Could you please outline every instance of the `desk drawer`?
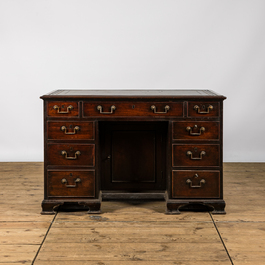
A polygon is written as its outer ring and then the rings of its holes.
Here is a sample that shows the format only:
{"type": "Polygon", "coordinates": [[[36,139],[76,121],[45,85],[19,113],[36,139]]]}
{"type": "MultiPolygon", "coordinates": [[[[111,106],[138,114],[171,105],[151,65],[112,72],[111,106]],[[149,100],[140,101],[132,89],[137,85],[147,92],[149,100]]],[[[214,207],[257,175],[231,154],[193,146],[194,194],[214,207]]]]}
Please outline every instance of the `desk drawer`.
{"type": "Polygon", "coordinates": [[[196,166],[220,166],[220,158],[219,145],[217,144],[208,145],[208,144],[201,145],[195,144],[189,144],[185,145],[179,144],[173,144],[172,147],[172,166],[174,167],[187,166],[191,167],[196,166]]]}
{"type": "Polygon", "coordinates": [[[55,139],[62,140],[94,140],[94,134],[95,136],[94,127],[94,122],[64,122],[66,121],[58,122],[52,122],[48,121],[48,139],[51,140],[57,140],[55,139]]]}
{"type": "Polygon", "coordinates": [[[48,164],[50,165],[54,165],[85,166],[89,166],[93,167],[95,164],[95,145],[93,144],[48,144],[48,148],[47,152],[48,158],[48,164]]]}
{"type": "Polygon", "coordinates": [[[75,117],[79,116],[79,109],[78,102],[72,101],[50,101],[52,102],[48,102],[48,108],[47,110],[48,116],[55,117],[64,117],[62,118],[69,117],[75,117]]]}
{"type": "Polygon", "coordinates": [[[199,121],[195,121],[197,122],[173,122],[173,133],[172,131],[173,140],[219,140],[220,124],[219,122],[199,121]]]}
{"type": "Polygon", "coordinates": [[[188,102],[188,117],[218,117],[220,114],[219,106],[219,102],[188,102]]]}
{"type": "Polygon", "coordinates": [[[184,171],[172,170],[172,197],[175,198],[220,198],[220,171],[203,171],[199,170],[195,171],[184,171]]]}
{"type": "Polygon", "coordinates": [[[183,117],[183,102],[84,102],[84,106],[83,115],[85,117],[100,117],[109,118],[113,117],[134,116],[150,116],[155,117],[164,116],[168,116],[183,117]]]}
{"type": "Polygon", "coordinates": [[[90,171],[48,171],[48,196],[51,197],[95,197],[95,170],[90,171]]]}

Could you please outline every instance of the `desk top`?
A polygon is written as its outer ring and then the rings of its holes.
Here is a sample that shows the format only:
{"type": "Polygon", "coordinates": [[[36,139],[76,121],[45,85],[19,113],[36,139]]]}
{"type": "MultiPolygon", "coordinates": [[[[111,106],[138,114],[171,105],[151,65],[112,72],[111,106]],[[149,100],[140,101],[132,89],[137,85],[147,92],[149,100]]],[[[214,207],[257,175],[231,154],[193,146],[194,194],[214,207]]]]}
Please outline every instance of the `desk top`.
{"type": "Polygon", "coordinates": [[[45,99],[68,98],[74,98],[78,99],[83,98],[205,98],[224,99],[227,98],[214,92],[210,90],[181,89],[172,89],[168,90],[160,89],[156,90],[148,89],[138,89],[130,90],[126,89],[122,90],[114,89],[102,89],[94,90],[96,89],[91,90],[87,89],[75,89],[77,90],[71,89],[67,90],[63,89],[60,89],[44,95],[40,98],[45,99]]]}

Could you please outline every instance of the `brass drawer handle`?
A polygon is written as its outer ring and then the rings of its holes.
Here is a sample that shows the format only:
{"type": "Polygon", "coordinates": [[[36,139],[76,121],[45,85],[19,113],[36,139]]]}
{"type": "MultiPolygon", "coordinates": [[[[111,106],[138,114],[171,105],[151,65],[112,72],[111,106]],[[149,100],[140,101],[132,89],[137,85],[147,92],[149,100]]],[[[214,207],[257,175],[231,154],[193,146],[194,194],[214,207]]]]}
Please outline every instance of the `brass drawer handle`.
{"type": "Polygon", "coordinates": [[[77,183],[80,183],[81,181],[81,179],[80,178],[76,178],[74,182],[75,182],[75,185],[67,185],[68,182],[67,179],[64,178],[60,181],[64,184],[66,184],[64,185],[68,188],[73,188],[77,187],[77,183]]]}
{"type": "Polygon", "coordinates": [[[111,111],[109,112],[105,112],[101,111],[103,110],[103,107],[100,105],[98,105],[97,108],[98,111],[99,109],[100,114],[113,114],[116,109],[116,108],[113,104],[110,108],[111,111]]]}
{"type": "Polygon", "coordinates": [[[213,106],[211,105],[208,106],[206,111],[201,111],[199,106],[197,105],[195,105],[194,108],[194,110],[197,110],[197,113],[200,114],[208,114],[210,111],[211,110],[213,109],[213,106]]]}
{"type": "MultiPolygon", "coordinates": [[[[200,130],[200,132],[196,133],[192,132],[193,129],[189,126],[185,129],[189,132],[190,135],[195,136],[200,136],[202,133],[203,132],[205,131],[205,127],[201,127],[200,130]]],[[[198,127],[196,124],[193,128],[196,130],[198,127]]]]}
{"type": "Polygon", "coordinates": [[[163,112],[158,112],[156,111],[156,107],[157,106],[153,105],[151,106],[151,110],[153,110],[153,113],[158,114],[164,114],[169,112],[167,111],[171,108],[167,105],[164,107],[165,111],[163,112]]]}
{"type": "Polygon", "coordinates": [[[61,128],[62,132],[63,130],[65,134],[68,135],[73,135],[77,133],[77,131],[81,130],[80,129],[80,127],[79,126],[75,126],[74,129],[74,131],[72,132],[67,132],[67,130],[66,126],[62,126],[61,128]]]}
{"type": "Polygon", "coordinates": [[[72,104],[71,106],[70,104],[67,108],[67,111],[60,111],[60,107],[56,105],[55,106],[54,104],[53,109],[57,110],[57,113],[62,114],[66,114],[70,113],[70,112],[73,108],[72,104]]]}
{"type": "Polygon", "coordinates": [[[66,159],[74,160],[78,158],[79,155],[81,155],[81,152],[80,151],[76,151],[75,154],[75,156],[73,157],[69,157],[68,158],[67,153],[64,149],[61,153],[65,158],[66,159]]]}
{"type": "MultiPolygon", "coordinates": [[[[191,188],[201,188],[203,183],[204,185],[206,183],[205,179],[201,179],[199,183],[201,185],[192,185],[192,180],[191,179],[187,179],[186,182],[191,188]]],[[[195,178],[199,177],[198,176],[198,174],[195,174],[195,178]]]]}
{"type": "Polygon", "coordinates": [[[193,157],[193,153],[191,151],[187,151],[187,155],[190,156],[190,159],[195,160],[200,160],[204,157],[202,156],[207,154],[206,153],[205,151],[201,151],[200,154],[200,156],[198,157],[193,157]]]}

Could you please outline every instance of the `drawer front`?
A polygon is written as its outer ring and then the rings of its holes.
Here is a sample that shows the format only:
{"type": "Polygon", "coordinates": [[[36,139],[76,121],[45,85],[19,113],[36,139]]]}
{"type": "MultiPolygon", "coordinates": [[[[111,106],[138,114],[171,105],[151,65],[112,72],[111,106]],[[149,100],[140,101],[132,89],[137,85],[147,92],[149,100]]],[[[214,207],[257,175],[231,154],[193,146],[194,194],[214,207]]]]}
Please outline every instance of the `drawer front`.
{"type": "Polygon", "coordinates": [[[165,116],[176,116],[183,117],[183,103],[179,102],[155,102],[157,103],[149,102],[106,102],[84,102],[84,106],[83,115],[85,117],[100,117],[109,118],[113,117],[136,116],[150,116],[154,117],[165,116]]]}
{"type": "Polygon", "coordinates": [[[201,170],[193,171],[184,171],[172,170],[172,197],[175,198],[220,198],[220,171],[199,171],[201,170]]]}
{"type": "Polygon", "coordinates": [[[95,136],[94,127],[94,122],[52,122],[48,121],[48,139],[51,140],[55,139],[62,140],[94,140],[94,134],[95,136]]]}
{"type": "Polygon", "coordinates": [[[173,140],[219,140],[220,124],[219,122],[197,121],[195,122],[173,122],[173,133],[172,131],[173,140]]]}
{"type": "Polygon", "coordinates": [[[55,117],[64,117],[62,118],[69,117],[75,117],[79,116],[79,109],[78,102],[69,101],[51,101],[53,102],[48,102],[48,111],[47,109],[48,116],[55,117]]]}
{"type": "Polygon", "coordinates": [[[211,145],[204,144],[206,145],[189,144],[185,145],[179,144],[173,144],[172,149],[172,163],[173,167],[186,166],[192,167],[195,166],[219,166],[220,160],[219,144],[213,145],[215,144],[211,145]]]}
{"type": "Polygon", "coordinates": [[[48,157],[48,164],[51,165],[60,165],[81,166],[89,166],[93,167],[95,164],[95,145],[93,144],[49,144],[47,153],[48,157]]]}
{"type": "Polygon", "coordinates": [[[90,171],[48,171],[48,196],[51,197],[95,197],[95,171],[90,171]]]}
{"type": "Polygon", "coordinates": [[[219,102],[188,102],[188,116],[191,117],[218,117],[220,113],[219,106],[219,102]]]}

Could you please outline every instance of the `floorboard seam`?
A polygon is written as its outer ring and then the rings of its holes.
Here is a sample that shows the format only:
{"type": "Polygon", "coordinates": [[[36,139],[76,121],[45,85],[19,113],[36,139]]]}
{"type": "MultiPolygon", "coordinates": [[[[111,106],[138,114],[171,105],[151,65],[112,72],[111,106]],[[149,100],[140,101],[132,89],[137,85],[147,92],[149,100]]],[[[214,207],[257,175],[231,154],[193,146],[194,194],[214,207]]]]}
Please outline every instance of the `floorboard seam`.
{"type": "Polygon", "coordinates": [[[56,217],[58,213],[59,212],[56,212],[54,217],[50,224],[44,237],[38,250],[31,264],[32,265],[34,264],[37,257],[44,243],[51,228],[53,223],[54,223],[56,217]]]}
{"type": "Polygon", "coordinates": [[[227,249],[223,240],[219,231],[213,218],[211,213],[209,213],[213,223],[218,234],[220,239],[227,254],[229,258],[232,265],[234,265],[234,264],[230,255],[227,249]]]}

